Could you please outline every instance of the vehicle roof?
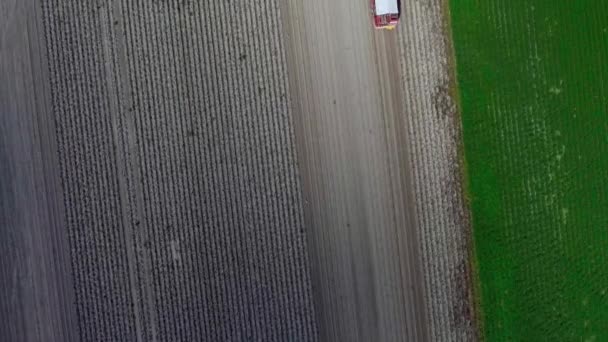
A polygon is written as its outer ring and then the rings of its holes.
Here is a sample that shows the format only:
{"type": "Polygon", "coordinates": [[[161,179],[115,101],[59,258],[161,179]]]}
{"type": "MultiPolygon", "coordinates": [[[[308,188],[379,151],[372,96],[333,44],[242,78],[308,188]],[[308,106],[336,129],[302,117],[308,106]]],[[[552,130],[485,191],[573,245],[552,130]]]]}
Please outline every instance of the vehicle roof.
{"type": "Polygon", "coordinates": [[[393,14],[397,14],[399,13],[398,4],[398,0],[375,0],[375,14],[378,15],[393,14]]]}

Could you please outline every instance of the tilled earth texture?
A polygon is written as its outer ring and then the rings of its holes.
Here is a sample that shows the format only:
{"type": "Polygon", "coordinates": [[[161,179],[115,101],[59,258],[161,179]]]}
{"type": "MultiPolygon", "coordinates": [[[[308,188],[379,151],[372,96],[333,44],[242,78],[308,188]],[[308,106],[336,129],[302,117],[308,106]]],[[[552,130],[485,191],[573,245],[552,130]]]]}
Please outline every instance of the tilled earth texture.
{"type": "Polygon", "coordinates": [[[456,103],[452,45],[450,39],[448,2],[444,0],[402,1],[403,12],[399,32],[401,75],[403,87],[404,115],[406,119],[408,141],[412,162],[413,187],[424,277],[425,295],[431,341],[471,341],[477,338],[476,319],[472,304],[472,283],[470,261],[470,227],[468,213],[464,205],[461,164],[461,126],[456,103]]]}
{"type": "Polygon", "coordinates": [[[467,341],[476,338],[469,259],[468,215],[464,209],[459,164],[460,123],[457,111],[446,0],[403,0],[399,30],[374,31],[368,0],[141,1],[0,0],[0,341],[362,341],[467,341]]]}
{"type": "Polygon", "coordinates": [[[608,2],[601,0],[571,1],[451,0],[451,13],[460,94],[478,277],[480,287],[479,304],[484,335],[487,341],[523,340],[604,341],[608,339],[608,135],[608,2]]]}
{"type": "Polygon", "coordinates": [[[1,211],[0,341],[317,341],[317,330],[313,312],[310,277],[287,91],[287,82],[277,1],[1,1],[0,12],[2,114],[0,129],[1,211]]]}

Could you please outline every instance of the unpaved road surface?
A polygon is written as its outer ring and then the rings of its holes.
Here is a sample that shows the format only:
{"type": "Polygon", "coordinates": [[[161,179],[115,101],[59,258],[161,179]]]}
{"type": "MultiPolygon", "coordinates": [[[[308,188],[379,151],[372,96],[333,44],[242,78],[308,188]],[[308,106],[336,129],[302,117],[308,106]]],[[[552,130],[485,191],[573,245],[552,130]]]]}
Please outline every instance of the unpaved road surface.
{"type": "Polygon", "coordinates": [[[444,341],[467,341],[475,339],[470,270],[468,220],[462,196],[459,154],[460,125],[454,98],[454,82],[448,24],[447,2],[440,0],[402,0],[402,17],[397,32],[373,32],[367,2],[335,1],[291,1],[283,7],[293,99],[292,105],[299,153],[311,254],[313,258],[313,277],[322,339],[328,341],[404,341],[421,340],[444,341]]]}
{"type": "Polygon", "coordinates": [[[310,231],[310,245],[315,267],[314,272],[321,336],[324,341],[425,341],[429,335],[423,298],[423,283],[415,222],[405,118],[402,99],[399,48],[396,32],[377,32],[372,29],[368,3],[345,0],[330,1],[289,1],[285,5],[289,55],[288,63],[291,67],[293,104],[304,190],[306,221],[310,231]]]}

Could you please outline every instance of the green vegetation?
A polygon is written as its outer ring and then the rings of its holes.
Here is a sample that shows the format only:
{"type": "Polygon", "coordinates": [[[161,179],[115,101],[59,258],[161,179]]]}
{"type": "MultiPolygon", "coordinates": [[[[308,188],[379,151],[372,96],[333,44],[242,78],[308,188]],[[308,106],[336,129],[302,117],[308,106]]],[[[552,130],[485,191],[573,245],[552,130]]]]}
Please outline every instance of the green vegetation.
{"type": "Polygon", "coordinates": [[[608,0],[449,0],[456,61],[475,248],[483,336],[489,341],[608,341],[608,0]]]}

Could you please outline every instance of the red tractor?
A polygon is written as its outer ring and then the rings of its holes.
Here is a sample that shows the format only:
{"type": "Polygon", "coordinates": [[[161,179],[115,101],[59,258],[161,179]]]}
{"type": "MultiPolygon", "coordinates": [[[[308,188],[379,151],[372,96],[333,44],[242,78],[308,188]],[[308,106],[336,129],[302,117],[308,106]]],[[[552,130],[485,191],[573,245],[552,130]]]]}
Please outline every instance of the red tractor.
{"type": "Polygon", "coordinates": [[[374,25],[376,29],[394,29],[399,22],[400,14],[401,0],[371,0],[371,5],[373,16],[374,21],[374,25]]]}

